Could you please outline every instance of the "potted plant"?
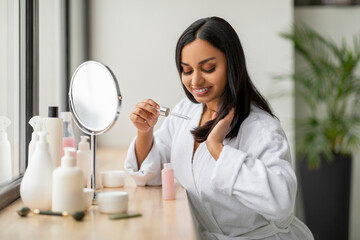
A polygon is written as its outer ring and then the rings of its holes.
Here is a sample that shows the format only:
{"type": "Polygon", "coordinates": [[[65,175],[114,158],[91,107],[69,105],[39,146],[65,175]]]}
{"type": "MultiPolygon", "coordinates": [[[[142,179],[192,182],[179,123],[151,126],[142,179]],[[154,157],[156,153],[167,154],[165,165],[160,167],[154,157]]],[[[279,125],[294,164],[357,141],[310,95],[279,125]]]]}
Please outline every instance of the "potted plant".
{"type": "Polygon", "coordinates": [[[300,110],[305,113],[296,123],[297,132],[300,133],[297,151],[299,160],[300,185],[302,189],[306,222],[317,240],[348,239],[350,185],[351,173],[351,153],[360,146],[360,77],[356,73],[360,58],[360,36],[354,38],[354,45],[351,49],[344,41],[339,47],[329,38],[323,36],[306,25],[295,26],[292,33],[281,33],[282,37],[291,41],[294,45],[297,59],[301,60],[294,73],[290,77],[295,83],[296,96],[302,104],[300,110]]]}

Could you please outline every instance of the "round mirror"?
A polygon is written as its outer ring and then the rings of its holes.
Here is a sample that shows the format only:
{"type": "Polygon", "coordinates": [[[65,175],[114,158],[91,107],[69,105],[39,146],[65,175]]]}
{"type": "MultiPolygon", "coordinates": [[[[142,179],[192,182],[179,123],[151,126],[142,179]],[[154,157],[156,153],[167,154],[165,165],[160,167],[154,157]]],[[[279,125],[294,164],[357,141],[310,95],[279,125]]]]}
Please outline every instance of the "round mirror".
{"type": "Polygon", "coordinates": [[[122,98],[116,78],[109,68],[103,64],[95,61],[88,61],[80,65],[75,71],[70,84],[69,93],[70,109],[74,120],[77,125],[82,131],[91,135],[91,156],[92,154],[91,168],[90,187],[94,190],[93,203],[96,204],[96,191],[100,186],[97,175],[96,140],[96,136],[107,131],[115,124],[120,112],[122,98]]]}
{"type": "Polygon", "coordinates": [[[69,93],[70,107],[74,117],[74,120],[81,130],[91,135],[97,135],[108,131],[115,123],[120,113],[121,101],[122,99],[117,81],[114,75],[108,67],[101,63],[94,61],[86,61],[77,68],[72,77],[69,93]]]}

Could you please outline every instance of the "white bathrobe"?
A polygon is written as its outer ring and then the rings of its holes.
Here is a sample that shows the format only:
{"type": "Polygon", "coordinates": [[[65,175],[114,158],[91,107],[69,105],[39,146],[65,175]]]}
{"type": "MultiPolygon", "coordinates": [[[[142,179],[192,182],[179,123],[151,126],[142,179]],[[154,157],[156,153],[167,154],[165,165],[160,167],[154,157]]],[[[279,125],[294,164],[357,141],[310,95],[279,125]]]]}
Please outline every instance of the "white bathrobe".
{"type": "Polygon", "coordinates": [[[160,129],[154,133],[154,142],[151,150],[139,169],[137,165],[135,150],[135,139],[131,143],[125,163],[125,168],[133,178],[138,185],[161,185],[161,170],[164,163],[171,162],[177,180],[186,189],[192,212],[195,218],[200,239],[224,239],[248,240],[252,239],[283,240],[312,240],[313,236],[306,226],[293,215],[297,184],[296,176],[292,167],[289,144],[278,120],[259,108],[252,106],[250,114],[242,123],[237,136],[231,140],[224,139],[224,147],[217,161],[210,155],[205,142],[200,144],[193,157],[194,139],[190,131],[198,126],[203,110],[203,104],[195,104],[184,98],[172,111],[189,116],[192,120],[185,120],[170,116],[165,119],[160,129]]]}

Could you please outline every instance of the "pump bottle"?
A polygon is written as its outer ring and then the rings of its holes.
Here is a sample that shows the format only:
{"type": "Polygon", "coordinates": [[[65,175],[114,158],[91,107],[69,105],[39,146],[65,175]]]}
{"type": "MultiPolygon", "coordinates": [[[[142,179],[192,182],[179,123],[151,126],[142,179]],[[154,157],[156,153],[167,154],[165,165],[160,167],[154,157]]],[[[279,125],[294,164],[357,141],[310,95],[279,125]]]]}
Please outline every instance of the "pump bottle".
{"type": "Polygon", "coordinates": [[[81,143],[80,141],[78,145],[77,158],[77,164],[83,172],[84,174],[84,186],[87,186],[88,179],[90,178],[91,170],[91,162],[90,147],[88,142],[86,141],[90,138],[87,136],[81,136],[81,143]]]}
{"type": "Polygon", "coordinates": [[[36,144],[35,152],[34,152],[23,177],[20,188],[20,194],[23,201],[25,205],[33,209],[50,210],[52,201],[51,197],[52,193],[52,173],[54,168],[52,159],[49,150],[49,145],[46,139],[47,132],[38,132],[39,138],[36,144]]]}
{"type": "Polygon", "coordinates": [[[175,198],[175,191],[174,176],[174,172],[172,168],[170,163],[165,163],[164,166],[164,170],[163,168],[161,172],[162,178],[162,191],[163,199],[166,200],[174,200],[175,198]]]}
{"type": "Polygon", "coordinates": [[[12,170],[11,151],[11,147],[10,143],[8,139],[7,130],[6,132],[7,127],[11,124],[11,122],[7,117],[1,116],[0,117],[0,184],[5,181],[10,180],[12,176],[12,170]]]}
{"type": "Polygon", "coordinates": [[[61,212],[65,211],[71,213],[73,213],[77,211],[84,210],[83,193],[83,174],[80,168],[76,166],[75,160],[73,156],[75,149],[73,148],[64,148],[65,153],[61,160],[61,166],[55,169],[53,173],[53,179],[52,202],[52,211],[61,212]]]}

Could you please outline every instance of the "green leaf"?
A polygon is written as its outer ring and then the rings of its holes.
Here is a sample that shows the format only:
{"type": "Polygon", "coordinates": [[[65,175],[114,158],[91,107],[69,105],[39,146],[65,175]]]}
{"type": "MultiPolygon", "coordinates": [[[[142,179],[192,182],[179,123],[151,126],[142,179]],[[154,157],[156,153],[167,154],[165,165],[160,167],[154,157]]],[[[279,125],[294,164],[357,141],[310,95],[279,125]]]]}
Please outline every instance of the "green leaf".
{"type": "Polygon", "coordinates": [[[354,35],[352,48],[348,46],[344,40],[339,47],[331,38],[322,35],[306,25],[294,26],[292,33],[280,33],[281,37],[290,41],[294,44],[295,52],[300,58],[302,62],[301,66],[297,66],[295,74],[289,75],[279,75],[275,79],[283,81],[289,79],[295,82],[295,94],[302,99],[305,108],[309,110],[304,112],[310,112],[310,116],[301,116],[305,119],[301,121],[296,120],[296,127],[301,134],[301,139],[298,150],[299,154],[308,158],[308,164],[310,168],[317,168],[321,166],[321,155],[328,161],[333,161],[335,153],[348,154],[355,149],[360,148],[360,77],[357,73],[359,67],[360,57],[360,34],[354,35]]]}

